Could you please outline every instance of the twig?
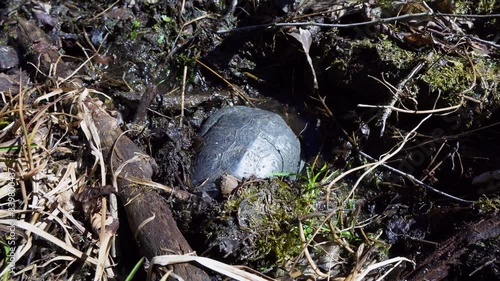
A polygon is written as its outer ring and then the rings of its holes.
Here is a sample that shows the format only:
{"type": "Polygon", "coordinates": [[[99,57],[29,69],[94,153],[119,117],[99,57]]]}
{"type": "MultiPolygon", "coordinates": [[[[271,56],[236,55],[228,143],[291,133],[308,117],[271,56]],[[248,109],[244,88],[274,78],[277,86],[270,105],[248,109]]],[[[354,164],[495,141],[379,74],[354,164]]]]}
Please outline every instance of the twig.
{"type": "Polygon", "coordinates": [[[147,124],[148,110],[152,103],[154,99],[159,93],[159,92],[156,86],[154,86],[148,85],[145,91],[142,95],[138,106],[135,114],[133,118],[133,122],[138,125],[139,125],[139,128],[145,128],[147,124]]]}
{"type": "Polygon", "coordinates": [[[457,139],[464,136],[470,135],[479,131],[480,131],[496,126],[500,125],[500,122],[496,122],[492,124],[491,124],[469,131],[453,135],[448,136],[444,136],[433,138],[430,140],[423,142],[422,142],[417,145],[411,146],[404,149],[404,151],[413,149],[431,143],[443,140],[444,141],[448,140],[457,139]]]}
{"type": "Polygon", "coordinates": [[[410,138],[414,136],[414,134],[419,127],[428,119],[433,115],[429,113],[429,115],[422,119],[404,138],[401,144],[392,152],[387,154],[379,160],[375,162],[373,166],[372,166],[363,173],[358,179],[352,188],[345,200],[344,203],[345,204],[349,198],[353,195],[357,187],[361,182],[363,178],[374,170],[374,169],[383,164],[399,152],[410,139],[410,138]]]}
{"type": "MultiPolygon", "coordinates": [[[[198,264],[213,271],[226,276],[233,280],[263,281],[273,280],[266,276],[254,274],[245,271],[237,268],[236,266],[229,265],[209,258],[197,256],[193,253],[187,253],[189,254],[179,255],[172,254],[166,255],[157,255],[150,260],[150,265],[148,271],[148,276],[146,280],[152,280],[152,274],[157,266],[171,266],[175,264],[188,263],[196,262],[198,264]]],[[[168,280],[184,280],[172,272],[168,280]]],[[[166,276],[162,276],[163,280],[167,280],[166,276]]]]}
{"type": "Polygon", "coordinates": [[[471,35],[469,35],[466,37],[472,40],[477,41],[486,45],[500,49],[500,45],[493,43],[493,42],[482,39],[479,38],[471,35]]]}
{"type": "Polygon", "coordinates": [[[25,91],[23,91],[22,86],[22,75],[20,75],[19,78],[19,105],[18,103],[19,110],[18,115],[19,113],[19,121],[20,119],[23,135],[25,139],[26,145],[22,147],[25,157],[27,157],[27,161],[29,165],[29,173],[33,171],[34,167],[34,165],[31,144],[31,139],[28,134],[28,128],[27,128],[24,116],[24,97],[25,91]]]}
{"type": "MultiPolygon", "coordinates": [[[[404,113],[415,114],[427,114],[438,113],[442,112],[453,111],[461,107],[462,105],[461,103],[456,105],[444,108],[435,109],[427,110],[410,110],[398,108],[390,105],[375,105],[359,104],[356,106],[363,108],[381,108],[385,109],[384,112],[387,110],[390,111],[395,111],[404,113]]],[[[385,126],[385,119],[384,121],[384,128],[385,126]]]]}
{"type": "Polygon", "coordinates": [[[305,5],[307,5],[310,0],[304,0],[295,10],[295,11],[291,17],[287,18],[287,20],[291,20],[296,19],[298,13],[302,10],[305,5]]]}
{"type": "Polygon", "coordinates": [[[447,155],[439,162],[432,168],[431,167],[435,162],[437,158],[445,146],[446,145],[446,141],[444,142],[443,142],[435,154],[431,159],[429,163],[425,169],[427,171],[425,177],[424,175],[421,179],[421,181],[425,181],[428,176],[429,175],[433,173],[444,161],[445,160],[453,154],[451,153],[450,153],[447,155]]]}
{"type": "MultiPolygon", "coordinates": [[[[32,224],[28,223],[24,221],[16,220],[15,224],[17,228],[23,229],[40,237],[63,249],[72,254],[76,257],[81,259],[83,261],[92,264],[97,265],[98,261],[94,258],[85,254],[67,243],[57,238],[32,224]]],[[[4,220],[3,218],[0,222],[1,225],[11,225],[11,220],[4,220]]]]}
{"type": "Polygon", "coordinates": [[[185,90],[187,75],[187,66],[184,66],[183,75],[182,86],[181,95],[181,99],[180,103],[181,107],[180,124],[179,124],[182,129],[183,120],[184,116],[184,108],[185,94],[185,90]]]}
{"type": "Polygon", "coordinates": [[[234,85],[214,70],[196,58],[195,61],[204,67],[215,75],[221,79],[237,93],[240,98],[242,98],[242,99],[253,107],[255,107],[255,105],[251,102],[250,98],[246,96],[244,92],[239,89],[234,85]]]}
{"type": "Polygon", "coordinates": [[[396,264],[381,277],[376,280],[383,280],[383,276],[384,277],[398,266],[401,262],[405,261],[411,263],[412,263],[414,267],[416,264],[415,262],[404,257],[397,257],[373,264],[370,265],[357,276],[355,280],[360,281],[365,280],[364,277],[371,271],[375,269],[384,267],[385,266],[394,263],[396,264]]]}
{"type": "Polygon", "coordinates": [[[484,267],[489,266],[489,265],[498,261],[498,258],[494,258],[486,262],[477,268],[468,275],[471,276],[475,274],[477,272],[483,269],[484,267]]]}
{"type": "Polygon", "coordinates": [[[257,29],[280,27],[314,26],[332,28],[350,28],[354,27],[379,24],[392,22],[399,21],[406,19],[410,20],[411,19],[425,18],[430,16],[439,17],[471,18],[475,18],[484,17],[491,18],[500,17],[500,14],[482,15],[458,14],[447,14],[428,12],[424,12],[422,13],[408,14],[392,17],[378,19],[365,22],[361,22],[346,24],[332,24],[312,22],[283,23],[274,23],[257,25],[241,27],[228,30],[222,30],[217,32],[217,34],[224,34],[234,32],[257,29]]]}
{"type": "Polygon", "coordinates": [[[335,117],[333,113],[326,104],[326,96],[322,98],[322,97],[318,95],[318,98],[313,97],[311,96],[312,99],[318,101],[322,106],[324,110],[328,117],[330,117],[337,126],[341,130],[343,134],[350,143],[355,147],[357,146],[357,143],[355,141],[347,132],[341,125],[335,117]]]}
{"type": "MultiPolygon", "coordinates": [[[[65,78],[61,80],[57,81],[57,86],[58,88],[62,86],[59,86],[68,80],[72,77],[82,68],[94,58],[97,54],[98,53],[95,53],[81,64],[69,75],[65,78]]],[[[60,77],[59,79],[61,79],[60,77]]]]}
{"type": "MultiPolygon", "coordinates": [[[[475,203],[475,201],[467,200],[459,198],[441,191],[417,179],[412,175],[401,171],[388,165],[384,163],[380,163],[380,166],[382,166],[400,175],[405,177],[414,182],[428,189],[446,197],[453,199],[460,202],[467,203],[475,203]]],[[[361,151],[357,152],[363,156],[372,161],[377,161],[376,159],[361,151]]]]}
{"type": "MultiPolygon", "coordinates": [[[[308,248],[310,244],[314,239],[321,229],[319,226],[311,236],[310,240],[304,241],[306,236],[302,237],[303,233],[302,220],[304,218],[299,218],[299,234],[303,243],[302,244],[302,248],[301,252],[295,260],[291,267],[290,272],[293,272],[300,258],[305,254],[307,258],[308,252],[308,248]]],[[[328,213],[323,220],[320,225],[321,226],[331,222],[330,218],[338,214],[339,211],[340,210],[336,209],[328,213]]],[[[309,260],[310,256],[308,259],[309,260]]]]}
{"type": "Polygon", "coordinates": [[[305,255],[307,260],[308,260],[309,264],[314,271],[317,275],[323,278],[328,278],[330,274],[327,274],[321,271],[316,264],[312,258],[309,252],[308,247],[309,242],[306,238],[303,229],[302,223],[299,219],[299,234],[302,241],[303,248],[302,250],[305,255]]]}
{"type": "Polygon", "coordinates": [[[114,6],[120,2],[120,0],[117,0],[108,7],[98,14],[89,20],[90,21],[92,21],[96,19],[106,13],[111,9],[114,7],[112,6],[114,6]]]}
{"type": "Polygon", "coordinates": [[[400,96],[403,91],[403,89],[410,80],[411,79],[420,71],[425,64],[427,62],[423,61],[420,61],[404,79],[398,84],[396,92],[393,93],[393,96],[387,108],[385,108],[382,114],[381,120],[382,128],[381,126],[380,136],[383,136],[385,129],[387,119],[389,118],[391,114],[395,104],[400,98],[400,96]]]}
{"type": "Polygon", "coordinates": [[[189,21],[183,24],[178,33],[176,37],[171,45],[171,51],[167,54],[166,59],[167,60],[169,60],[172,56],[177,48],[174,47],[176,46],[178,40],[182,34],[183,29],[191,24],[208,17],[209,18],[212,16],[208,14],[205,14],[189,21]]]}
{"type": "Polygon", "coordinates": [[[182,0],[181,3],[180,14],[182,15],[184,13],[185,9],[185,0],[182,0]]]}

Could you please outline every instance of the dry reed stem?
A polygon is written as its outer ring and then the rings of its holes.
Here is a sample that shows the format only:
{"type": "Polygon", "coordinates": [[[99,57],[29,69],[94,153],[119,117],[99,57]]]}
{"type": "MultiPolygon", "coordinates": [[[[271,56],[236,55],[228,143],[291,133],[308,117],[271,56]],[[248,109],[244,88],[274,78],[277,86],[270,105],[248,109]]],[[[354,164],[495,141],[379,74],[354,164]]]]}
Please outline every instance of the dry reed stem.
{"type": "Polygon", "coordinates": [[[160,256],[156,256],[150,261],[150,265],[148,273],[148,280],[151,280],[152,273],[154,269],[157,265],[165,266],[174,264],[191,262],[195,262],[203,266],[212,270],[235,280],[242,281],[268,281],[274,279],[268,278],[264,278],[255,274],[250,273],[242,270],[235,267],[209,258],[191,255],[164,255],[160,256]]]}

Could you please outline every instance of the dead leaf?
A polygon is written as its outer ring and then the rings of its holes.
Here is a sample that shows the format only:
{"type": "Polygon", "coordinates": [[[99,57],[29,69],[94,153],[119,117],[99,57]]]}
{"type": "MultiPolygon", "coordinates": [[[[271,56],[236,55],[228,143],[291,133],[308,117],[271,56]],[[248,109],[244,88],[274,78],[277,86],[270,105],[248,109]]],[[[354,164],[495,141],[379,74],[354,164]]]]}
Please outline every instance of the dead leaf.
{"type": "Polygon", "coordinates": [[[298,33],[294,32],[287,33],[290,35],[294,38],[299,42],[301,43],[303,49],[306,56],[307,61],[308,61],[313,78],[313,82],[314,88],[316,91],[318,88],[318,84],[316,75],[312,61],[312,60],[309,54],[310,48],[312,44],[312,36],[310,31],[305,29],[299,28],[298,33]]]}
{"type": "Polygon", "coordinates": [[[415,34],[405,35],[404,38],[407,43],[408,43],[413,45],[417,47],[423,47],[421,46],[431,45],[434,43],[432,37],[431,38],[430,34],[418,33],[413,33],[415,34]]]}

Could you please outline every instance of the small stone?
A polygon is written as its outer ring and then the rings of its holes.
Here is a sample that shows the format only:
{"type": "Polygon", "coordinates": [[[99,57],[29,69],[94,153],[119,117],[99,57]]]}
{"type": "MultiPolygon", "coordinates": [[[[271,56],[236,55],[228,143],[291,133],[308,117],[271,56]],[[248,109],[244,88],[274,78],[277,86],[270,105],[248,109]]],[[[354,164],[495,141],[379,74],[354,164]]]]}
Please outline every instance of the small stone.
{"type": "Polygon", "coordinates": [[[221,181],[220,185],[221,189],[221,192],[223,196],[227,196],[231,194],[233,191],[233,190],[237,188],[239,184],[239,179],[231,175],[225,175],[221,177],[221,181]]]}

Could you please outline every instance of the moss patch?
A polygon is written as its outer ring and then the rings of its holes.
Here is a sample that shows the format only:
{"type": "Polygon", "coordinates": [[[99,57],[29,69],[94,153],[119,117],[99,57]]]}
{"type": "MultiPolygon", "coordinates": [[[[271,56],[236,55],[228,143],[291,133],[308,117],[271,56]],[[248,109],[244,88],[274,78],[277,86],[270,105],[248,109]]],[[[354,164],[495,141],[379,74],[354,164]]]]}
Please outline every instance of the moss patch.
{"type": "Polygon", "coordinates": [[[402,49],[396,45],[391,41],[387,40],[383,40],[375,46],[381,60],[385,62],[394,65],[398,69],[403,69],[407,68],[415,63],[416,54],[407,50],[402,49]]]}
{"type": "Polygon", "coordinates": [[[438,90],[446,92],[454,91],[455,92],[461,92],[471,87],[473,83],[474,73],[472,69],[466,60],[458,57],[454,57],[446,56],[440,57],[436,54],[432,56],[431,65],[427,70],[422,77],[422,80],[428,84],[432,91],[438,90]]]}

